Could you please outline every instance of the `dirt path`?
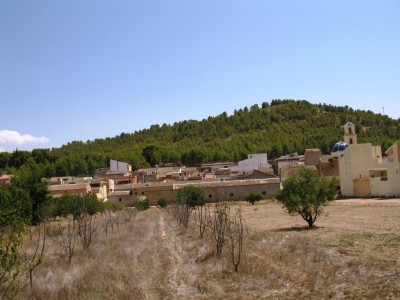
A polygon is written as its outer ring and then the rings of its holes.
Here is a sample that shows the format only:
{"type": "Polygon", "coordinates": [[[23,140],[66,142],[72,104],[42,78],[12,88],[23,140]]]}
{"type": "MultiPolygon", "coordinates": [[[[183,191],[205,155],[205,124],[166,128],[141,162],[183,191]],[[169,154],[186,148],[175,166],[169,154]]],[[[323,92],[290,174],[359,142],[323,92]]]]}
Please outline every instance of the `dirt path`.
{"type": "Polygon", "coordinates": [[[207,238],[200,240],[197,226],[192,222],[186,231],[165,210],[151,209],[132,216],[120,211],[121,223],[106,235],[99,230],[99,237],[89,252],[79,251],[70,266],[65,260],[58,246],[49,242],[49,250],[42,267],[35,270],[35,289],[23,291],[18,299],[204,299],[343,299],[400,299],[400,208],[399,201],[374,201],[348,200],[334,202],[326,208],[325,213],[317,221],[315,230],[305,229],[306,223],[298,216],[290,217],[280,205],[270,201],[253,205],[241,203],[243,214],[249,232],[244,245],[245,252],[239,267],[239,272],[235,274],[227,246],[220,257],[215,256],[215,245],[207,238]]]}
{"type": "Polygon", "coordinates": [[[136,283],[145,297],[145,299],[161,299],[192,298],[196,291],[188,285],[188,275],[192,272],[190,262],[187,254],[182,242],[183,234],[179,225],[166,219],[168,217],[166,211],[153,211],[151,218],[147,218],[147,222],[142,224],[141,232],[147,233],[143,235],[143,240],[137,241],[135,248],[135,255],[136,263],[141,266],[134,271],[136,283]]]}

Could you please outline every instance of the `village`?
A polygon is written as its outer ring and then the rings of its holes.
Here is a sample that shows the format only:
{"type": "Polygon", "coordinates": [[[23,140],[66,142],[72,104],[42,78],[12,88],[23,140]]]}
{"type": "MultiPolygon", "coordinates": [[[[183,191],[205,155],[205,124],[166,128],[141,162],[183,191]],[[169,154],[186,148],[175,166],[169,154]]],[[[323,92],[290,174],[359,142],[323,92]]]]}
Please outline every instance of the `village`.
{"type": "MultiPolygon", "coordinates": [[[[260,194],[266,199],[273,198],[275,194],[281,187],[281,182],[289,176],[295,175],[301,168],[310,168],[322,176],[339,178],[340,182],[341,197],[346,198],[355,197],[359,198],[372,197],[400,197],[400,187],[398,183],[400,179],[400,141],[395,142],[382,156],[381,146],[374,146],[370,143],[358,143],[354,124],[347,122],[343,127],[343,140],[334,144],[330,154],[322,154],[320,149],[306,149],[304,155],[292,153],[269,162],[267,153],[261,153],[249,154],[247,159],[237,162],[206,163],[196,167],[175,166],[167,167],[158,167],[134,170],[128,163],[110,159],[110,167],[97,170],[93,177],[54,177],[49,179],[49,191],[53,197],[58,197],[64,194],[84,195],[95,194],[100,201],[108,201],[112,203],[119,203],[125,206],[134,206],[135,202],[147,199],[151,205],[155,205],[159,199],[164,199],[170,203],[174,200],[178,190],[187,185],[194,185],[203,190],[207,202],[243,200],[246,194],[252,192],[260,194]]],[[[0,184],[9,184],[12,176],[3,174],[0,178],[0,184]]]]}

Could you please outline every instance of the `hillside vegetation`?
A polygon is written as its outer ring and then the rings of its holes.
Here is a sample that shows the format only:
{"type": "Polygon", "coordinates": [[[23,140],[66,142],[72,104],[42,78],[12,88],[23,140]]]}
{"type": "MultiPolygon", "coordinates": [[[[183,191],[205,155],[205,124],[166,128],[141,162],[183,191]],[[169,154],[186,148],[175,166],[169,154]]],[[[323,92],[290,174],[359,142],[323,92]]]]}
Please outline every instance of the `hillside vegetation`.
{"type": "Polygon", "coordinates": [[[95,169],[108,166],[109,159],[116,159],[130,163],[135,168],[171,164],[197,165],[203,162],[238,161],[250,153],[267,152],[270,159],[292,152],[303,153],[306,148],[320,148],[323,153],[329,153],[333,144],[342,139],[343,133],[341,126],[349,121],[355,124],[359,142],[369,142],[381,146],[384,151],[396,140],[400,139],[400,121],[369,111],[355,110],[347,106],[341,107],[324,104],[315,105],[306,101],[284,100],[274,100],[269,103],[265,102],[260,106],[256,104],[252,106],[237,110],[229,117],[226,112],[214,117],[209,117],[200,121],[190,120],[169,124],[153,125],[149,128],[131,133],[123,133],[112,138],[98,139],[91,141],[73,141],[59,148],[47,149],[35,149],[31,151],[15,151],[11,153],[0,153],[0,169],[13,173],[21,169],[43,169],[44,176],[87,175],[93,174],[95,169]]]}

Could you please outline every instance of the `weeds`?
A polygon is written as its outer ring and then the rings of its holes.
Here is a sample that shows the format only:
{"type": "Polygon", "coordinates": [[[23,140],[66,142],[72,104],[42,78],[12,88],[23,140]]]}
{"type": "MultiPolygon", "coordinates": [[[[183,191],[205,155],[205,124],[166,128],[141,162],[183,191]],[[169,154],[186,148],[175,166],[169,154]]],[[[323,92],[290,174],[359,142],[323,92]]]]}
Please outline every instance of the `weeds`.
{"type": "MultiPolygon", "coordinates": [[[[226,243],[219,257],[216,253],[215,239],[206,238],[201,239],[197,223],[192,219],[186,229],[173,220],[173,215],[164,210],[151,209],[137,214],[135,220],[128,210],[114,212],[119,216],[120,222],[118,230],[109,230],[107,236],[104,230],[96,231],[95,247],[90,247],[90,251],[83,251],[83,245],[77,243],[73,260],[69,263],[60,257],[61,247],[51,238],[46,244],[46,259],[34,274],[35,284],[32,289],[23,289],[19,299],[178,299],[254,299],[258,298],[279,299],[307,298],[316,299],[339,298],[397,299],[400,295],[399,266],[396,259],[399,241],[398,235],[390,234],[379,236],[373,231],[354,231],[344,234],[342,230],[330,230],[334,225],[327,224],[315,230],[268,230],[258,227],[253,214],[263,213],[268,219],[258,219],[263,222],[288,224],[285,228],[295,227],[294,221],[283,213],[280,206],[270,203],[258,205],[259,211],[255,212],[251,206],[242,207],[242,217],[251,230],[243,241],[243,246],[238,273],[233,272],[229,233],[225,235],[226,243]],[[373,253],[374,245],[368,245],[380,239],[382,249],[373,253]],[[352,242],[354,246],[338,246],[339,240],[346,244],[352,242]],[[358,251],[359,243],[366,251],[358,251]],[[386,245],[390,240],[393,245],[386,245]]],[[[236,207],[232,207],[229,220],[233,221],[236,207]]],[[[68,226],[65,219],[62,226],[68,226]]],[[[55,227],[54,232],[60,231],[55,227]]]]}

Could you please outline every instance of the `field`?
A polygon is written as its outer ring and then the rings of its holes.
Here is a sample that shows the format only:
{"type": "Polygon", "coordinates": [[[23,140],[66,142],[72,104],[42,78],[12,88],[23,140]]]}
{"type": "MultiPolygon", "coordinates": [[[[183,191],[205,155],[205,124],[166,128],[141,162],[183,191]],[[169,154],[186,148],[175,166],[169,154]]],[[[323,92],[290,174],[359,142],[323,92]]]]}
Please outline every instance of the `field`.
{"type": "Polygon", "coordinates": [[[127,209],[114,215],[113,230],[110,226],[105,236],[105,217],[98,217],[98,226],[93,243],[85,252],[76,241],[75,253],[70,264],[54,240],[47,238],[44,263],[34,270],[33,287],[29,288],[21,277],[22,290],[18,299],[45,299],[286,299],[290,298],[327,299],[400,299],[400,200],[340,200],[325,208],[325,214],[317,220],[315,229],[307,230],[305,221],[298,217],[289,217],[277,203],[266,201],[252,206],[246,203],[235,203],[231,205],[231,212],[241,204],[248,231],[244,246],[244,255],[236,274],[226,246],[220,259],[215,254],[214,247],[209,238],[200,239],[196,224],[191,223],[188,229],[184,229],[174,221],[171,211],[153,208],[147,211],[135,213],[127,209]]]}

